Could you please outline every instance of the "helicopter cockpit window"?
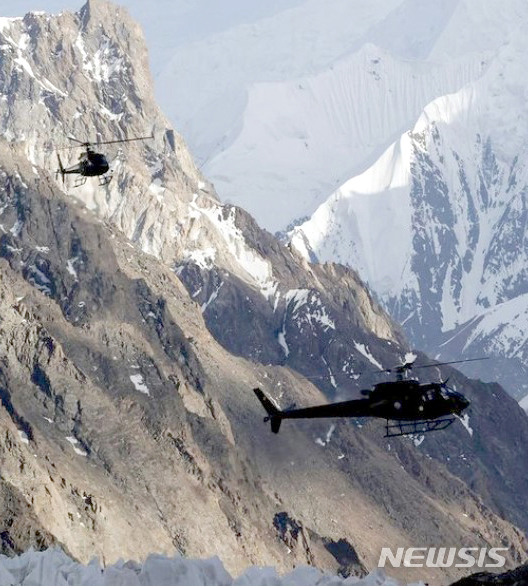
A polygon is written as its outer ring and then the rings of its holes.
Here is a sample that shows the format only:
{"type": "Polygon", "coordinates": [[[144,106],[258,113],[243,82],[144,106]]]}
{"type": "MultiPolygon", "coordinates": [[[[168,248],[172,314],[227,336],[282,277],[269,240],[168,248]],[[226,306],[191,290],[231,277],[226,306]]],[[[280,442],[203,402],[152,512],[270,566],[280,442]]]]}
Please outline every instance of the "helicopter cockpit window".
{"type": "Polygon", "coordinates": [[[441,395],[443,399],[449,399],[452,394],[448,392],[445,388],[441,388],[440,391],[441,395]]]}

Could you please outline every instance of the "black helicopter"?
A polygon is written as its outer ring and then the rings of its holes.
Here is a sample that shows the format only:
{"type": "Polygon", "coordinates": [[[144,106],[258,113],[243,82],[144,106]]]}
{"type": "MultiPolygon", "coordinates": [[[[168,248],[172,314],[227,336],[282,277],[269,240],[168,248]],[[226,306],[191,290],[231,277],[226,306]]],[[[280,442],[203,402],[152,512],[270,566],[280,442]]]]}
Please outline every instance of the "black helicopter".
{"type": "Polygon", "coordinates": [[[78,187],[86,183],[87,177],[99,177],[99,186],[108,185],[112,178],[112,174],[106,175],[109,170],[109,162],[104,154],[95,152],[92,148],[94,146],[152,139],[154,136],[137,137],[125,139],[106,141],[81,141],[68,135],[69,140],[79,143],[78,145],[70,146],[64,148],[73,148],[80,147],[85,148],[85,151],[80,154],[78,163],[71,167],[65,168],[58,153],[57,154],[59,167],[56,171],[56,176],[61,175],[64,183],[65,174],[79,174],[75,181],[74,187],[78,187]]]}
{"type": "MultiPolygon", "coordinates": [[[[279,410],[259,387],[253,391],[266,410],[265,422],[270,421],[272,432],[278,433],[283,419],[293,419],[339,417],[378,417],[386,420],[386,437],[393,437],[416,433],[422,433],[445,429],[471,404],[462,394],[447,386],[447,381],[424,383],[420,383],[416,380],[404,378],[413,367],[413,362],[407,362],[399,366],[383,371],[389,373],[396,372],[397,380],[378,383],[372,389],[360,391],[366,398],[299,409],[279,410]]],[[[417,366],[413,368],[423,368],[479,360],[483,358],[470,359],[417,366]]]]}

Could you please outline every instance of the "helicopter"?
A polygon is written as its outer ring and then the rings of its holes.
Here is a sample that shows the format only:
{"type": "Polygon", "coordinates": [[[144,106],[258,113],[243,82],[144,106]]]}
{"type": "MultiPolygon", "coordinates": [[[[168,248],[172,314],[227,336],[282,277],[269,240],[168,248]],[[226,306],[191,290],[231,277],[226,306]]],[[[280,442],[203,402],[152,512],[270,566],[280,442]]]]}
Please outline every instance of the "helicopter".
{"type": "Polygon", "coordinates": [[[57,156],[59,167],[56,171],[56,178],[60,174],[64,183],[65,174],[79,174],[75,181],[74,187],[78,187],[85,184],[88,177],[99,177],[99,185],[104,186],[109,184],[112,178],[111,174],[107,175],[109,168],[108,160],[104,154],[95,152],[92,148],[94,146],[120,143],[152,139],[152,136],[137,137],[126,139],[103,141],[81,141],[71,136],[66,137],[70,140],[80,144],[64,148],[72,148],[81,147],[86,150],[80,154],[78,163],[71,167],[65,168],[58,152],[57,156]]]}
{"type": "MultiPolygon", "coordinates": [[[[298,409],[292,408],[282,411],[272,402],[260,388],[253,388],[254,392],[267,413],[264,422],[271,422],[272,433],[278,433],[283,419],[293,419],[339,417],[373,417],[386,419],[385,437],[394,437],[417,433],[424,433],[447,429],[470,404],[469,400],[463,395],[447,385],[448,380],[437,382],[421,383],[417,380],[405,378],[413,367],[413,363],[408,361],[398,366],[383,371],[387,373],[396,373],[396,380],[381,382],[368,389],[360,391],[365,398],[298,409]]],[[[485,357],[415,366],[413,368],[424,368],[485,359],[485,357]]]]}

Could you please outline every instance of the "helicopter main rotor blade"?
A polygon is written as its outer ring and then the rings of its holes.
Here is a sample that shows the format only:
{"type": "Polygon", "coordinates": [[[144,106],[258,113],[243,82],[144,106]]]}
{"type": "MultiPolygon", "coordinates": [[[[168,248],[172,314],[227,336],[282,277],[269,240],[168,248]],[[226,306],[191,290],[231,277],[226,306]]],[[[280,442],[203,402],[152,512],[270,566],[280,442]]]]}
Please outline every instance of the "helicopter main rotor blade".
{"type": "MultiPolygon", "coordinates": [[[[356,372],[348,375],[347,378],[355,381],[361,376],[365,375],[372,376],[376,376],[395,373],[401,373],[415,369],[428,368],[461,363],[485,360],[491,359],[489,357],[477,357],[479,358],[474,358],[452,361],[440,362],[414,366],[414,362],[408,362],[389,368],[385,368],[378,370],[369,370],[360,372],[356,372]]],[[[308,380],[314,380],[327,379],[329,375],[314,375],[316,376],[301,375],[308,380]]]]}
{"type": "MultiPolygon", "coordinates": [[[[72,136],[68,135],[67,137],[69,141],[70,140],[79,143],[79,145],[83,146],[87,146],[94,143],[92,143],[85,141],[84,142],[72,136]]],[[[63,147],[66,148],[72,148],[70,147],[63,147]]]]}
{"type": "Polygon", "coordinates": [[[148,136],[136,137],[131,138],[115,140],[105,141],[100,141],[88,143],[91,145],[97,146],[98,145],[108,144],[112,144],[128,142],[136,141],[153,139],[155,137],[152,135],[148,136]]]}
{"type": "Polygon", "coordinates": [[[389,368],[385,368],[380,371],[370,371],[357,374],[367,374],[371,375],[390,374],[395,373],[399,374],[416,369],[429,368],[439,366],[462,363],[475,361],[486,360],[490,357],[478,357],[480,358],[475,358],[452,361],[433,363],[420,365],[416,365],[412,362],[408,362],[389,368]]]}
{"type": "Polygon", "coordinates": [[[72,145],[64,147],[59,147],[54,150],[63,150],[75,148],[88,148],[92,146],[121,143],[128,142],[136,141],[153,139],[155,135],[151,134],[153,135],[122,139],[106,141],[82,141],[72,136],[68,135],[67,138],[69,140],[78,143],[77,145],[72,145]]]}
{"type": "Polygon", "coordinates": [[[420,365],[415,366],[412,368],[426,368],[445,365],[464,363],[469,362],[485,360],[489,359],[489,357],[481,357],[477,358],[465,359],[462,360],[450,361],[420,365]]]}
{"type": "Polygon", "coordinates": [[[58,151],[61,150],[69,150],[77,148],[88,148],[86,147],[90,145],[88,144],[87,144],[81,143],[83,144],[71,145],[63,147],[58,147],[52,150],[58,151]]]}

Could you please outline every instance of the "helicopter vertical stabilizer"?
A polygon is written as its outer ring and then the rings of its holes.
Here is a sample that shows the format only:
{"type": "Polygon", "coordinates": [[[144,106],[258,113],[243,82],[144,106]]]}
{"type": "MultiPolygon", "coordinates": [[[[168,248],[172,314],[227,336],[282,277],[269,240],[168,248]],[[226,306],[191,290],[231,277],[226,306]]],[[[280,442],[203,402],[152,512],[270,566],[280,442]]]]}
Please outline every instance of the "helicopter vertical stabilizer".
{"type": "Polygon", "coordinates": [[[261,403],[264,407],[268,415],[263,421],[271,421],[271,429],[273,433],[278,433],[279,431],[282,419],[281,414],[282,413],[269,399],[259,388],[255,388],[254,392],[261,403]]]}
{"type": "Polygon", "coordinates": [[[64,183],[65,171],[62,162],[58,153],[57,154],[58,161],[59,167],[58,171],[57,169],[57,175],[60,171],[61,176],[62,174],[62,179],[64,183]]]}

